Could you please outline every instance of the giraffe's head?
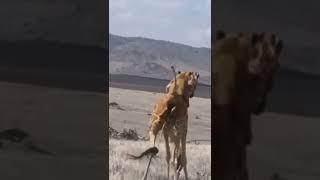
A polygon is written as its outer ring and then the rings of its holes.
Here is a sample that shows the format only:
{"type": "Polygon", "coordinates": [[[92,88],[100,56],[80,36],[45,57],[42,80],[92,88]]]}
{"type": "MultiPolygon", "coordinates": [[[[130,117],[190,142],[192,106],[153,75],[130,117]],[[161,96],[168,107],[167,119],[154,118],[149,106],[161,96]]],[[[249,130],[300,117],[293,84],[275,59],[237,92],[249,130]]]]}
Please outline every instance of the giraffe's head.
{"type": "Polygon", "coordinates": [[[280,65],[279,60],[283,46],[283,42],[277,38],[277,36],[273,34],[269,34],[264,36],[264,40],[260,47],[259,58],[248,67],[251,67],[252,71],[256,72],[253,77],[253,82],[255,83],[254,87],[256,88],[257,100],[255,109],[254,109],[253,113],[257,115],[265,111],[267,98],[268,93],[271,91],[274,85],[275,77],[280,65]]]}
{"type": "Polygon", "coordinates": [[[226,33],[222,31],[218,31],[216,35],[216,39],[213,46],[213,56],[212,69],[214,82],[213,87],[213,94],[215,99],[215,103],[222,105],[232,104],[233,100],[237,93],[238,84],[242,84],[243,80],[247,78],[248,74],[255,74],[255,71],[250,72],[250,64],[255,61],[259,56],[259,52],[261,48],[263,41],[263,35],[256,33],[226,33]]]}
{"type": "Polygon", "coordinates": [[[196,72],[189,72],[189,75],[190,79],[188,81],[188,90],[190,95],[188,96],[191,98],[193,97],[198,84],[199,74],[196,72]]]}
{"type": "MultiPolygon", "coordinates": [[[[191,98],[194,96],[195,91],[198,84],[199,74],[196,72],[186,71],[184,72],[178,71],[176,76],[177,82],[177,86],[185,86],[184,91],[185,96],[191,98]],[[184,84],[181,84],[182,83],[184,84]]],[[[167,86],[166,87],[166,93],[168,93],[169,92],[172,87],[173,89],[174,84],[174,80],[171,80],[167,86]]]]}
{"type": "Polygon", "coordinates": [[[249,64],[248,69],[250,74],[257,76],[261,79],[266,80],[267,80],[272,78],[279,67],[279,57],[281,53],[283,46],[283,44],[282,40],[279,40],[276,35],[272,34],[267,34],[263,33],[259,36],[262,36],[261,43],[257,44],[256,58],[255,58],[251,61],[249,61],[249,64]]]}
{"type": "Polygon", "coordinates": [[[274,82],[274,78],[276,73],[279,68],[279,58],[281,54],[283,46],[283,42],[274,34],[250,32],[231,33],[227,34],[222,31],[218,31],[216,35],[216,39],[218,43],[218,49],[220,52],[232,54],[240,60],[236,62],[237,66],[242,65],[242,72],[246,71],[250,81],[249,85],[251,86],[253,92],[252,96],[247,98],[251,98],[253,113],[258,114],[263,113],[266,107],[267,95],[271,90],[273,86],[274,82]]]}

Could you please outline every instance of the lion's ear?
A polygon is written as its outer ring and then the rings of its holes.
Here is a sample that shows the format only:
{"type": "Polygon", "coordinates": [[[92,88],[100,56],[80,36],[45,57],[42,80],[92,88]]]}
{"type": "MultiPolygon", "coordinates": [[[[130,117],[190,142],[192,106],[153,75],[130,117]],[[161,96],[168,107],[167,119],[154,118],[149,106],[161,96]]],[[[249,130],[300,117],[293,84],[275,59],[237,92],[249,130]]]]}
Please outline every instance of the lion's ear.
{"type": "Polygon", "coordinates": [[[176,73],[181,74],[181,71],[179,71],[176,73]]]}
{"type": "Polygon", "coordinates": [[[226,35],[224,31],[220,30],[219,29],[216,33],[216,40],[219,40],[224,39],[226,35]]]}
{"type": "Polygon", "coordinates": [[[279,40],[275,48],[275,52],[277,56],[279,56],[283,48],[283,41],[281,40],[279,40]]]}

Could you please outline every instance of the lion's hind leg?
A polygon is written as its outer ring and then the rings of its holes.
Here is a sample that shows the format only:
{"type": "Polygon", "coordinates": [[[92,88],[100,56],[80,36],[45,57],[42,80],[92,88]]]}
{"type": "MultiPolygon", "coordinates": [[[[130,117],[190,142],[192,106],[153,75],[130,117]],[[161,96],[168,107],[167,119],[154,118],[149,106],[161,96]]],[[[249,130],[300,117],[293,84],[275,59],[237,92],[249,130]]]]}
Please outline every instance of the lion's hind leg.
{"type": "Polygon", "coordinates": [[[172,108],[173,96],[163,96],[158,102],[155,106],[151,116],[150,123],[150,129],[149,133],[150,139],[150,143],[155,147],[156,137],[159,131],[163,128],[164,124],[167,119],[170,112],[172,108]]]}
{"type": "Polygon", "coordinates": [[[156,139],[157,135],[162,128],[164,124],[164,122],[165,120],[159,118],[155,120],[154,120],[151,125],[149,133],[150,138],[150,142],[152,146],[155,146],[156,139]]]}

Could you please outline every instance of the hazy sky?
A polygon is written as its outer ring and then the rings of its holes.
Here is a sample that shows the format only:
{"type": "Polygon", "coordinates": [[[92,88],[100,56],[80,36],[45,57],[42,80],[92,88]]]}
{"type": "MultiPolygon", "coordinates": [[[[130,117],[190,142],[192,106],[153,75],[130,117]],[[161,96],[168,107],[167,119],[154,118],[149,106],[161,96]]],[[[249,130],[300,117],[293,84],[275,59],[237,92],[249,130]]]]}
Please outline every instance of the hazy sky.
{"type": "Polygon", "coordinates": [[[123,36],[138,36],[161,40],[170,41],[198,47],[211,47],[211,0],[109,0],[109,25],[110,33],[123,36]]]}

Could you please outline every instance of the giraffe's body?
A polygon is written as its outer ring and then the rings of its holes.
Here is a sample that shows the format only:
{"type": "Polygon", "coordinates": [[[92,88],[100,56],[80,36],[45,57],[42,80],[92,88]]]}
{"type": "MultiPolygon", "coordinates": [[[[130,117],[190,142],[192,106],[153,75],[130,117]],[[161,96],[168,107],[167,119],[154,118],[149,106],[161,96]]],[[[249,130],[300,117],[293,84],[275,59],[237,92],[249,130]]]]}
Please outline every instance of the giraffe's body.
{"type": "Polygon", "coordinates": [[[186,103],[185,97],[186,95],[184,89],[187,89],[188,85],[188,77],[183,75],[185,73],[179,73],[176,78],[175,76],[175,81],[173,81],[171,89],[167,89],[167,94],[165,94],[159,98],[155,105],[153,112],[150,119],[150,129],[149,133],[150,137],[150,143],[155,147],[156,137],[158,133],[163,127],[171,112],[172,108],[177,107],[184,106],[186,103]]]}
{"type": "MultiPolygon", "coordinates": [[[[184,169],[185,179],[188,179],[187,165],[186,148],[186,140],[188,125],[188,117],[189,97],[193,97],[198,81],[199,74],[192,72],[188,72],[184,74],[187,76],[183,76],[183,74],[179,74],[176,78],[178,79],[182,79],[189,84],[184,88],[179,88],[185,95],[186,93],[185,99],[185,103],[179,105],[174,107],[171,112],[163,128],[163,133],[165,141],[166,151],[167,157],[166,155],[167,167],[167,173],[168,179],[170,174],[170,166],[173,167],[175,180],[179,178],[180,171],[184,169]],[[169,141],[169,137],[173,142],[174,144],[172,161],[170,164],[171,156],[169,141]],[[178,165],[178,157],[180,158],[178,165]]],[[[167,87],[167,92],[174,91],[174,88],[172,88],[172,82],[170,82],[167,87]]]]}

